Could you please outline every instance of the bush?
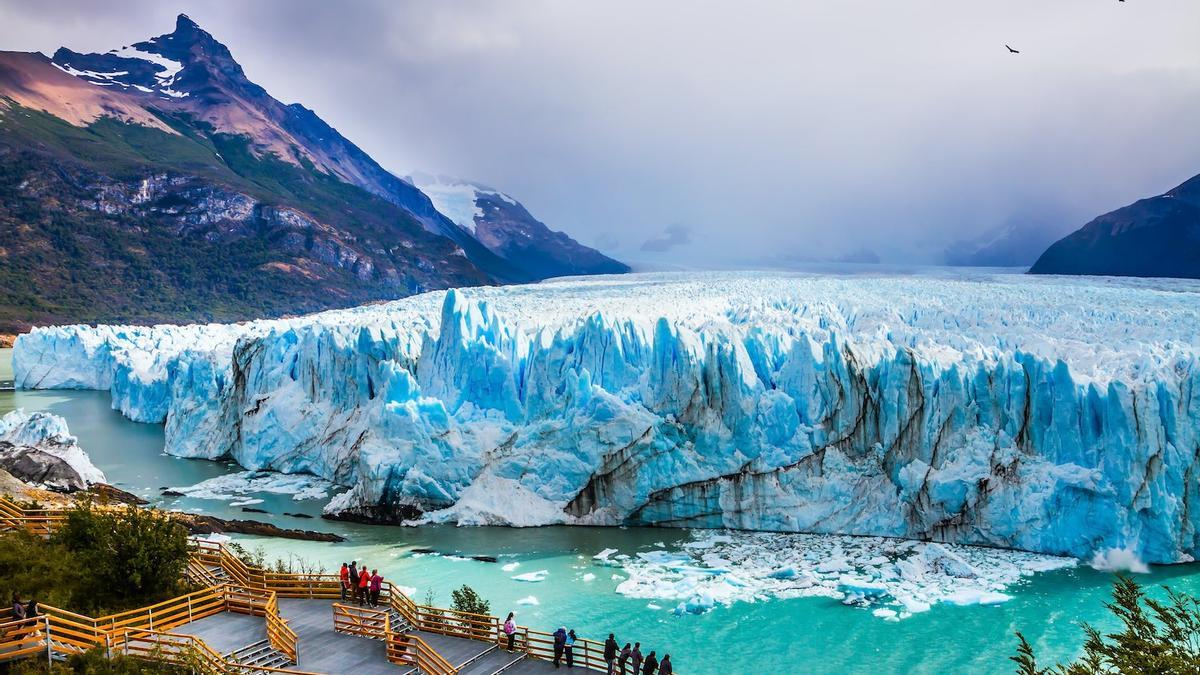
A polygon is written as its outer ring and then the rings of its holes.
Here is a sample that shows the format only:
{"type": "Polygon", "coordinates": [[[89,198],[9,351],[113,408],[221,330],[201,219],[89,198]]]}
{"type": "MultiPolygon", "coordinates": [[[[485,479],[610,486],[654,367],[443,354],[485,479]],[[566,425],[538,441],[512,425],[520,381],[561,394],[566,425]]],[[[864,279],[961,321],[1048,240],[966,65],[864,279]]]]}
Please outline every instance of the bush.
{"type": "Polygon", "coordinates": [[[53,536],[53,542],[62,545],[74,555],[76,565],[87,573],[81,575],[81,589],[86,599],[77,598],[72,611],[95,611],[119,606],[136,607],[166,599],[187,590],[181,581],[188,562],[189,549],[186,529],[162,512],[130,506],[118,511],[96,509],[85,503],[70,510],[65,525],[53,536]]]}
{"type": "Polygon", "coordinates": [[[115,655],[109,660],[102,649],[94,649],[85,653],[73,655],[64,663],[56,663],[49,667],[43,658],[30,658],[8,665],[7,672],[17,675],[33,675],[37,674],[62,675],[73,673],[85,673],[89,675],[136,675],[145,674],[190,675],[194,669],[165,663],[149,661],[122,655],[115,655]]]}
{"type": "MultiPolygon", "coordinates": [[[[39,602],[94,616],[145,606],[191,590],[181,578],[188,561],[187,531],[160,512],[132,507],[119,511],[98,510],[85,505],[71,510],[62,529],[48,540],[21,531],[0,535],[0,588],[25,600],[36,598],[39,602]]],[[[7,605],[12,597],[0,598],[7,605]]]]}
{"type": "Polygon", "coordinates": [[[1009,658],[1017,663],[1019,675],[1097,675],[1113,673],[1152,673],[1157,675],[1192,674],[1200,672],[1200,599],[1165,588],[1168,597],[1166,603],[1147,597],[1141,587],[1129,577],[1119,577],[1114,584],[1113,601],[1105,606],[1116,615],[1123,625],[1122,632],[1105,635],[1089,624],[1082,624],[1086,636],[1082,656],[1073,663],[1046,668],[1039,667],[1033,648],[1018,631],[1017,655],[1009,658]]]}
{"type": "Polygon", "coordinates": [[[490,602],[483,599],[469,586],[463,585],[460,589],[451,591],[452,599],[451,609],[455,612],[462,614],[462,613],[486,615],[490,615],[490,602]]]}

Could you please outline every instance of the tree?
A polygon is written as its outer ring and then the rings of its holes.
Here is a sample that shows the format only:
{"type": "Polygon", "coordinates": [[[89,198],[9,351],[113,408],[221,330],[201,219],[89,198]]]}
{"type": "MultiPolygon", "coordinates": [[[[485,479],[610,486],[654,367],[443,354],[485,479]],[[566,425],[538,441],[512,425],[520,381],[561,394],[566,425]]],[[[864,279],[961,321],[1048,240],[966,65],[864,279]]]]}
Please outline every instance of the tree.
{"type": "Polygon", "coordinates": [[[459,613],[486,615],[490,615],[490,602],[481,598],[470,586],[464,585],[459,589],[451,591],[452,599],[452,603],[451,608],[454,612],[459,613]]]}
{"type": "Polygon", "coordinates": [[[81,598],[77,598],[73,609],[89,611],[120,606],[138,606],[170,597],[181,590],[183,573],[187,565],[189,552],[186,529],[167,515],[158,511],[130,506],[122,510],[101,510],[84,503],[69,511],[66,522],[52,540],[72,553],[76,563],[84,572],[81,598]]]}
{"type": "Polygon", "coordinates": [[[1082,625],[1086,636],[1082,656],[1076,662],[1045,668],[1039,666],[1033,648],[1021,633],[1017,633],[1018,642],[1017,655],[1010,658],[1017,664],[1019,675],[1106,675],[1112,673],[1153,673],[1157,675],[1192,674],[1200,672],[1200,600],[1187,594],[1175,592],[1164,587],[1168,597],[1166,603],[1147,596],[1141,587],[1129,577],[1120,576],[1114,584],[1113,601],[1105,605],[1122,622],[1122,632],[1105,635],[1089,624],[1082,625]]]}

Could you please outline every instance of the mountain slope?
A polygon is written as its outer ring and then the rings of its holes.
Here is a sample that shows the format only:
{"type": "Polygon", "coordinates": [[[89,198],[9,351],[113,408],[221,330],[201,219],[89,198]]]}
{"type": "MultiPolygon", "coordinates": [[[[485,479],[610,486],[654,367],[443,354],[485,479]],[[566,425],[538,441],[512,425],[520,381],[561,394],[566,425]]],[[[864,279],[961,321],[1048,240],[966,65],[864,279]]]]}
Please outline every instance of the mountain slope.
{"type": "Polygon", "coordinates": [[[262,87],[250,81],[227,48],[185,15],[179,15],[173,32],[102,54],[81,54],[62,47],[54,54],[53,62],[65,71],[100,86],[115,88],[162,109],[188,113],[212,126],[219,132],[250,136],[254,154],[273,153],[287,163],[311,162],[314,167],[389,201],[407,211],[429,231],[457,242],[475,265],[500,281],[527,281],[535,279],[484,246],[436,210],[429,198],[413,185],[393,175],[310,110],[299,104],[284,104],[270,96],[262,87]]]}
{"type": "Polygon", "coordinates": [[[1122,276],[1200,278],[1200,176],[1196,176],[1164,194],[1141,200],[1101,216],[1050,246],[1030,269],[1030,273],[1039,274],[1105,275],[1122,276]]]}
{"type": "Polygon", "coordinates": [[[563,232],[554,231],[532,216],[523,205],[508,195],[483,185],[455,178],[417,173],[408,179],[430,197],[436,207],[457,225],[468,231],[489,250],[510,261],[528,275],[537,278],[582,274],[608,274],[629,272],[629,267],[577,242],[563,232]]]}
{"type": "Polygon", "coordinates": [[[22,93],[55,84],[64,74],[39,55],[0,53],[0,280],[0,328],[19,331],[32,323],[75,321],[132,322],[234,320],[307,311],[400,297],[427,289],[491,283],[493,278],[473,265],[453,242],[431,233],[401,207],[316,169],[306,157],[289,163],[272,153],[256,154],[252,136],[216,132],[211,125],[183,113],[171,114],[118,91],[83,83],[83,93],[62,100],[64,108],[78,101],[102,101],[105,110],[75,117],[77,125],[52,114],[61,110],[22,93]]]}
{"type": "MultiPolygon", "coordinates": [[[[237,320],[317,310],[395,298],[434,288],[526,281],[590,270],[587,247],[569,251],[581,262],[547,269],[511,261],[444,216],[420,189],[388,172],[304,105],[281,103],[248,79],[227,48],[182,14],[171,33],[103,54],[82,54],[63,48],[51,60],[40,54],[0,53],[0,330],[19,330],[33,323],[237,320]]],[[[561,235],[543,228],[531,233],[557,246],[561,235]]]]}

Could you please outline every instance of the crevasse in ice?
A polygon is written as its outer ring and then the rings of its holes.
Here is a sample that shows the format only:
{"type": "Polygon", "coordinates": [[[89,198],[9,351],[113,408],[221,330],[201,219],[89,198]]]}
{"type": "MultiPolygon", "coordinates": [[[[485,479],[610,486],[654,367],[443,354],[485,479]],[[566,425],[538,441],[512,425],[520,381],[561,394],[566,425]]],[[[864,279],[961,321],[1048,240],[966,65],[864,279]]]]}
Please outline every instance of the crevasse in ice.
{"type": "Polygon", "coordinates": [[[194,457],[231,456],[248,469],[309,472],[351,488],[330,502],[332,511],[365,507],[437,521],[526,525],[551,523],[644,524],[893,536],[988,545],[1083,557],[1110,549],[1127,549],[1154,563],[1195,557],[1200,426],[1200,286],[1193,282],[979,276],[950,278],[889,276],[849,277],[735,273],[641,275],[564,280],[528,286],[434,292],[395,302],[283,320],[230,325],[44,328],[19,338],[14,361],[18,386],[110,389],[114,407],[138,422],[166,422],[168,453],[194,457]]]}

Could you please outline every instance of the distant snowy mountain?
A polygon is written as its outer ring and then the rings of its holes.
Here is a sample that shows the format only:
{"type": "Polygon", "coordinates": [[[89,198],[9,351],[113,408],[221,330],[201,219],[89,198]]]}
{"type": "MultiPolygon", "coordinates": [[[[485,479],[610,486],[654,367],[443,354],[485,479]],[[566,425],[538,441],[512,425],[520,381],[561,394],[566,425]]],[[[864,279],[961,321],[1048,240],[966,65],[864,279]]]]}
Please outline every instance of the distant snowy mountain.
{"type": "Polygon", "coordinates": [[[620,273],[629,272],[629,267],[579,243],[564,233],[554,231],[532,216],[522,204],[507,194],[477,183],[451,177],[417,173],[407,179],[430,197],[437,209],[460,227],[469,232],[486,247],[530,275],[539,278],[568,275],[620,273]]]}
{"type": "Polygon", "coordinates": [[[1030,270],[1033,274],[1058,274],[1156,277],[1200,278],[1200,174],[1164,194],[1141,200],[1096,218],[1078,230],[1056,242],[1043,253],[1030,270]]]}
{"type": "Polygon", "coordinates": [[[1041,223],[1021,221],[995,228],[977,237],[958,241],[946,248],[943,255],[945,264],[953,266],[1022,267],[1032,265],[1049,245],[1064,233],[1063,228],[1041,223]]]}

